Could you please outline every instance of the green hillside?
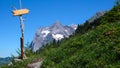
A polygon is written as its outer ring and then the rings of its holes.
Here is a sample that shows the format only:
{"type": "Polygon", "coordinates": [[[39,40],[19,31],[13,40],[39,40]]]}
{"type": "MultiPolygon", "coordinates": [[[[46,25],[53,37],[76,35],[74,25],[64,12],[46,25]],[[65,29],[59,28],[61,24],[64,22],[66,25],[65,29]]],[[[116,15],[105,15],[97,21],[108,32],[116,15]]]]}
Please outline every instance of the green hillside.
{"type": "Polygon", "coordinates": [[[13,65],[9,66],[2,67],[5,68],[25,68],[27,65],[29,63],[36,59],[41,58],[43,58],[43,62],[41,68],[119,68],[120,66],[120,5],[116,5],[118,6],[114,6],[113,9],[108,12],[102,17],[98,19],[91,23],[87,22],[85,24],[81,25],[78,26],[78,29],[77,29],[75,34],[69,38],[64,39],[61,41],[56,43],[54,42],[50,44],[45,45],[44,47],[39,50],[39,52],[35,53],[32,52],[28,50],[26,50],[26,54],[28,58],[28,59],[25,60],[20,62],[13,62],[13,65]]]}
{"type": "Polygon", "coordinates": [[[119,68],[120,66],[120,5],[119,5],[117,6],[116,6],[111,10],[105,14],[102,18],[99,19],[94,22],[94,25],[87,24],[87,25],[85,24],[78,27],[77,32],[75,35],[70,38],[66,40],[63,40],[60,44],[60,46],[56,48],[52,47],[51,47],[44,51],[48,52],[47,51],[50,53],[45,54],[45,59],[42,65],[42,68],[107,68],[112,67],[110,68],[116,67],[114,68],[118,67],[119,68]],[[94,27],[94,28],[91,27],[95,26],[94,27]],[[83,26],[82,28],[80,27],[83,26]],[[95,23],[96,21],[96,25],[95,23]]]}

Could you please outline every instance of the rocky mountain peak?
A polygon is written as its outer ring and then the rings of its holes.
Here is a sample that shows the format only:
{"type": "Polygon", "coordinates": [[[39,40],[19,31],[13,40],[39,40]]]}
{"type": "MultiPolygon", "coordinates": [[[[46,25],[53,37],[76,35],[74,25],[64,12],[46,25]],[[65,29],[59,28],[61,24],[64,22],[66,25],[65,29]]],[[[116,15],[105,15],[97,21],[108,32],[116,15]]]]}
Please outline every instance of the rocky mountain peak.
{"type": "Polygon", "coordinates": [[[56,26],[63,25],[58,21],[57,21],[52,25],[56,26]]]}
{"type": "Polygon", "coordinates": [[[63,27],[63,25],[58,21],[54,23],[50,28],[51,29],[59,29],[63,27]]]}
{"type": "Polygon", "coordinates": [[[46,44],[51,42],[55,39],[57,41],[62,39],[66,37],[70,37],[68,36],[71,35],[75,32],[75,27],[76,29],[75,25],[69,26],[65,26],[63,25],[58,21],[53,24],[53,25],[48,27],[40,28],[36,31],[35,36],[32,42],[31,46],[33,51],[36,51],[41,47],[46,44]]]}
{"type": "Polygon", "coordinates": [[[105,11],[102,11],[98,12],[92,17],[87,21],[90,22],[90,23],[94,21],[94,20],[99,18],[105,14],[107,12],[105,11]]]}

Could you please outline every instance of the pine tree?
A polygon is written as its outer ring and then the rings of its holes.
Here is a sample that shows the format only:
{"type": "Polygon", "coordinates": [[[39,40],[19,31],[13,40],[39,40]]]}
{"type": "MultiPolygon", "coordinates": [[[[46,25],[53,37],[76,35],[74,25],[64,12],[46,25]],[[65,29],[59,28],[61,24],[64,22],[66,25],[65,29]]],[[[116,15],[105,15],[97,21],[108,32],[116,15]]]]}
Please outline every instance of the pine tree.
{"type": "Polygon", "coordinates": [[[116,5],[120,5],[120,0],[115,0],[116,4],[116,5]]]}

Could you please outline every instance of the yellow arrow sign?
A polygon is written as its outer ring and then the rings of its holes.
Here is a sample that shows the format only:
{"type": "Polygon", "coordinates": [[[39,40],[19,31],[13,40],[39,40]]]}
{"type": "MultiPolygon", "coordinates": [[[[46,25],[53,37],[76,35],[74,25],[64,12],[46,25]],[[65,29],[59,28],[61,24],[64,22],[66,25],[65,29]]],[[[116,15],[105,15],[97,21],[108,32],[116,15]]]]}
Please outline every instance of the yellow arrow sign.
{"type": "Polygon", "coordinates": [[[14,16],[18,16],[29,13],[29,10],[27,9],[22,9],[18,10],[14,10],[12,11],[14,16]]]}

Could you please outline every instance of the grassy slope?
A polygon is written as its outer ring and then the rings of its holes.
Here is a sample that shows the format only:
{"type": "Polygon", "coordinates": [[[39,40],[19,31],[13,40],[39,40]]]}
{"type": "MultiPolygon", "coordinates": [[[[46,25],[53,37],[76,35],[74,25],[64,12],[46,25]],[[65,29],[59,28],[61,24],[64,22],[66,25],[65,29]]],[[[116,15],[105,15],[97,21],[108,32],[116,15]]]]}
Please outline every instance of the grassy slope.
{"type": "Polygon", "coordinates": [[[2,67],[5,68],[25,68],[26,65],[32,61],[37,58],[44,58],[44,61],[42,65],[42,68],[110,68],[108,67],[115,68],[119,68],[120,66],[120,31],[120,9],[119,11],[120,5],[115,7],[111,10],[112,11],[106,13],[100,21],[101,24],[94,29],[92,29],[81,35],[77,34],[73,36],[68,39],[65,39],[61,41],[62,42],[58,44],[61,46],[51,44],[46,46],[42,49],[39,50],[41,51],[37,54],[35,54],[29,51],[26,51],[26,55],[30,57],[28,59],[21,62],[14,62],[13,65],[8,67],[9,66],[2,67]],[[110,34],[106,36],[105,34],[106,32],[110,32],[110,34]]]}
{"type": "Polygon", "coordinates": [[[47,51],[49,51],[46,56],[46,58],[42,66],[44,68],[74,68],[82,68],[86,67],[91,68],[96,68],[115,67],[120,67],[120,34],[120,5],[114,7],[111,11],[106,13],[100,21],[101,24],[94,29],[91,30],[82,35],[76,34],[78,35],[72,36],[69,40],[63,41],[61,42],[60,47],[56,48],[52,48],[52,47],[47,51]],[[104,34],[108,32],[110,32],[109,36],[104,34]]]}
{"type": "Polygon", "coordinates": [[[48,54],[45,56],[47,56],[42,66],[44,68],[46,68],[48,65],[48,68],[64,68],[62,67],[67,68],[71,68],[76,67],[74,68],[87,67],[100,67],[119,66],[120,60],[120,22],[115,22],[115,24],[111,23],[112,24],[107,24],[101,25],[94,30],[91,30],[90,32],[83,34],[85,35],[79,36],[75,36],[66,41],[64,42],[66,43],[62,43],[60,47],[56,48],[52,48],[50,49],[48,54]],[[108,31],[111,31],[112,29],[113,31],[109,36],[105,36],[104,33],[108,31]]]}

